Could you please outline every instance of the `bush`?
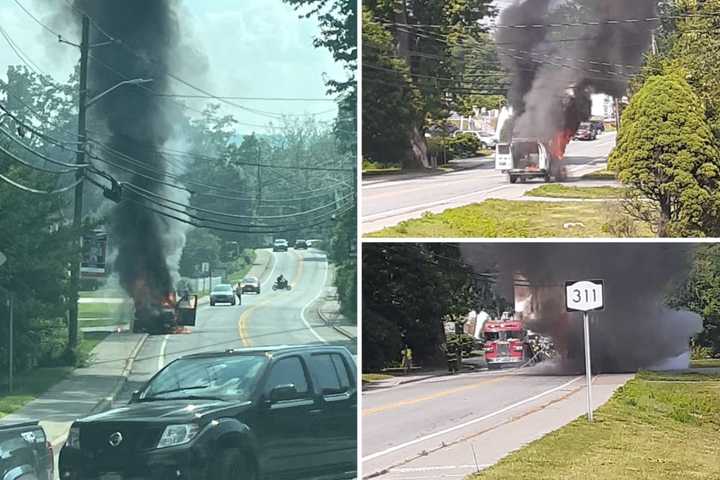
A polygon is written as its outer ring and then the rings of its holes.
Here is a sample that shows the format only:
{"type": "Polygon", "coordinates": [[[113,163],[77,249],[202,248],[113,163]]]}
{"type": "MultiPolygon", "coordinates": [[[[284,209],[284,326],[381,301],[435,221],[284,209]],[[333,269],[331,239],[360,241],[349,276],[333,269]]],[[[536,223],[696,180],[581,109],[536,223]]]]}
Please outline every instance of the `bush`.
{"type": "Polygon", "coordinates": [[[348,262],[337,267],[335,282],[341,307],[341,312],[345,317],[354,322],[357,320],[357,289],[356,262],[348,262]]]}
{"type": "Polygon", "coordinates": [[[476,156],[481,148],[481,142],[476,136],[470,133],[460,133],[453,137],[449,138],[447,144],[449,153],[452,158],[467,158],[476,156]]]}

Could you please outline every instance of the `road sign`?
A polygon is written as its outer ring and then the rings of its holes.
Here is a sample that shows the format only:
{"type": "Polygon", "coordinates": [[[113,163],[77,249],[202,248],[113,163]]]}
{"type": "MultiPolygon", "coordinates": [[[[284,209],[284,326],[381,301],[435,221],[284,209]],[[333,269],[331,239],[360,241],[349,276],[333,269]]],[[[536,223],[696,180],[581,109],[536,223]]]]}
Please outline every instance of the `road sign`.
{"type": "Polygon", "coordinates": [[[588,421],[593,422],[592,399],[592,395],[591,391],[592,383],[592,376],[590,346],[590,336],[589,311],[595,311],[602,310],[604,306],[604,284],[602,280],[587,280],[583,281],[569,281],[565,283],[566,291],[566,307],[568,311],[583,311],[584,342],[586,375],[587,405],[587,415],[588,421]]]}
{"type": "Polygon", "coordinates": [[[205,273],[209,272],[210,268],[210,266],[209,262],[202,262],[201,267],[201,272],[205,273]]]}
{"type": "Polygon", "coordinates": [[[444,322],[444,327],[446,335],[447,334],[456,334],[457,330],[456,331],[456,326],[457,326],[455,322],[444,322]]]}
{"type": "Polygon", "coordinates": [[[82,258],[80,271],[82,277],[103,277],[107,272],[108,234],[100,230],[96,230],[82,237],[82,258]]]}
{"type": "Polygon", "coordinates": [[[0,253],[0,266],[1,266],[6,262],[7,258],[1,251],[0,253]]]}
{"type": "Polygon", "coordinates": [[[565,283],[566,297],[566,305],[567,311],[580,311],[585,312],[602,310],[604,307],[604,300],[603,296],[604,292],[602,280],[586,280],[582,281],[569,281],[565,283]]]}

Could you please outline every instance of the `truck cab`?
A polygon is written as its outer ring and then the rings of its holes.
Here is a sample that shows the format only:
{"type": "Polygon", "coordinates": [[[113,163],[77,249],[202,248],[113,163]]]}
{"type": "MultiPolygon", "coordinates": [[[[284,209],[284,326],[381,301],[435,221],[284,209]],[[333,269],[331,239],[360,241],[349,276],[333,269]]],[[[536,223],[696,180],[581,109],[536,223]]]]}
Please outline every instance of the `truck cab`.
{"type": "Polygon", "coordinates": [[[0,425],[0,480],[53,480],[54,474],[53,451],[43,429],[36,420],[32,422],[14,423],[0,425]]]}
{"type": "Polygon", "coordinates": [[[510,319],[501,319],[498,321],[487,321],[483,328],[483,333],[485,356],[486,363],[490,369],[499,368],[506,366],[519,366],[530,360],[530,350],[527,338],[527,332],[522,323],[522,322],[510,319]]]}

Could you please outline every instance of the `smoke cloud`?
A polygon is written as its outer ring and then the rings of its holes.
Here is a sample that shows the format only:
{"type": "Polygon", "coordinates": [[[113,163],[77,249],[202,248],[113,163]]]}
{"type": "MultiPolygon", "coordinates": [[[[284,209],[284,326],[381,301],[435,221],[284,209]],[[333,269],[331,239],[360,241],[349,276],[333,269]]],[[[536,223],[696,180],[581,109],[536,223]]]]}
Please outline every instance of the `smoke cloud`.
{"type": "Polygon", "coordinates": [[[702,328],[702,321],[697,314],[669,309],[665,301],[667,295],[677,283],[686,280],[694,247],[680,244],[530,244],[462,245],[463,259],[482,273],[495,268],[499,273],[497,288],[499,294],[510,300],[514,298],[513,285],[521,277],[532,286],[536,311],[535,320],[527,326],[533,330],[552,337],[563,359],[563,367],[568,373],[584,370],[583,330],[581,313],[566,313],[564,286],[566,281],[603,279],[605,283],[605,311],[591,313],[591,347],[593,370],[605,372],[624,372],[664,365],[677,365],[676,359],[684,357],[689,349],[689,339],[702,328]]]}
{"type": "MultiPolygon", "coordinates": [[[[88,74],[88,90],[94,94],[106,91],[126,79],[153,79],[148,86],[155,92],[171,91],[168,74],[175,67],[176,50],[181,40],[177,0],[101,0],[74,0],[74,6],[92,17],[90,45],[108,42],[105,31],[120,42],[92,48],[88,74]]],[[[159,101],[139,86],[125,85],[103,97],[89,109],[89,130],[104,130],[104,143],[130,157],[122,158],[102,153],[125,168],[114,171],[113,175],[166,198],[187,202],[187,196],[141,175],[127,173],[126,168],[159,178],[165,173],[181,173],[159,151],[176,135],[175,125],[182,112],[171,103],[159,101]]],[[[156,306],[171,293],[178,278],[178,262],[185,243],[186,225],[160,216],[131,201],[133,194],[125,190],[122,202],[114,206],[110,214],[112,241],[117,249],[114,266],[121,285],[135,301],[136,314],[156,306]]]]}
{"type": "Polygon", "coordinates": [[[498,25],[544,25],[562,23],[598,23],[593,25],[531,28],[499,28],[495,37],[500,60],[513,77],[508,99],[515,113],[514,136],[548,138],[560,131],[576,131],[580,123],[591,116],[591,93],[601,93],[621,97],[627,90],[628,76],[636,73],[651,42],[652,22],[603,23],[612,20],[645,19],[656,15],[656,0],[517,0],[514,4],[504,9],[499,18],[498,25]]]}

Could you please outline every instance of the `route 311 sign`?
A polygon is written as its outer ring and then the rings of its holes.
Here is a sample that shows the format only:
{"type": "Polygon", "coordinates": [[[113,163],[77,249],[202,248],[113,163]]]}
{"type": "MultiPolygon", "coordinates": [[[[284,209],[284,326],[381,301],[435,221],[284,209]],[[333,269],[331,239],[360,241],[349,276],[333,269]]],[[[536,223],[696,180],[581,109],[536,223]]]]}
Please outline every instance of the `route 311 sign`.
{"type": "Polygon", "coordinates": [[[604,306],[604,282],[601,280],[586,280],[584,281],[569,281],[565,283],[566,301],[566,307],[568,312],[577,311],[581,311],[585,312],[603,310],[604,306]]]}

